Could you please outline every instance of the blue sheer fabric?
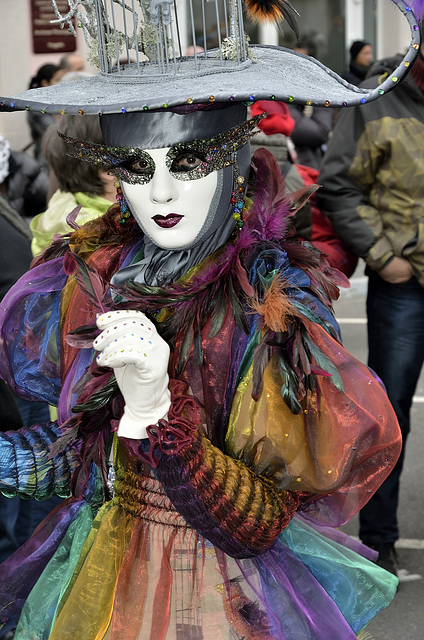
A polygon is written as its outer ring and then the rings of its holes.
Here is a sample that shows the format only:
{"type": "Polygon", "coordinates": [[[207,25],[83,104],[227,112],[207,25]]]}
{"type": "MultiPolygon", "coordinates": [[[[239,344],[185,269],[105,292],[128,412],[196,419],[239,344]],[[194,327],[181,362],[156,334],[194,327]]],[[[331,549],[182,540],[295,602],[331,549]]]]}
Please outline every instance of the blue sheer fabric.
{"type": "Polygon", "coordinates": [[[0,375],[19,396],[26,399],[36,398],[53,405],[57,404],[61,387],[59,354],[60,332],[59,315],[60,295],[67,279],[62,267],[64,258],[57,258],[28,271],[4,297],[0,310],[0,320],[2,325],[3,355],[0,364],[0,375]]]}

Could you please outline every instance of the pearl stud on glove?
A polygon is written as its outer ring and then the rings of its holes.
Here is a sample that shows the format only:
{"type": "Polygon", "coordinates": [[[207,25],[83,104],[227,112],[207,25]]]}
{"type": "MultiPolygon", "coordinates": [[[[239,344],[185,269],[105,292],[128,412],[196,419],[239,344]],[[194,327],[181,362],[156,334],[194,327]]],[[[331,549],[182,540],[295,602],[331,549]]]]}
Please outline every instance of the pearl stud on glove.
{"type": "Polygon", "coordinates": [[[103,331],[94,341],[93,346],[98,351],[97,362],[99,366],[113,368],[117,382],[125,401],[125,409],[118,428],[118,436],[142,440],[147,437],[146,427],[166,418],[171,402],[171,396],[168,388],[169,380],[167,371],[170,351],[169,346],[159,335],[153,323],[141,312],[133,310],[123,310],[104,313],[97,318],[97,327],[103,331]]]}

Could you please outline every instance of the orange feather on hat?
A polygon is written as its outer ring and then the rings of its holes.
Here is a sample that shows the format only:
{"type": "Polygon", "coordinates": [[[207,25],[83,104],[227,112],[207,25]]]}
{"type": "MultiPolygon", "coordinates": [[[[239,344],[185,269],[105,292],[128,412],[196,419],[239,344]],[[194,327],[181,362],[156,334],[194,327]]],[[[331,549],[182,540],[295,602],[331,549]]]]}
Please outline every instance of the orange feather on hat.
{"type": "Polygon", "coordinates": [[[299,14],[287,0],[245,0],[245,4],[248,16],[253,22],[266,22],[271,21],[280,22],[285,20],[287,23],[293,30],[298,37],[299,33],[296,18],[299,14]]]}

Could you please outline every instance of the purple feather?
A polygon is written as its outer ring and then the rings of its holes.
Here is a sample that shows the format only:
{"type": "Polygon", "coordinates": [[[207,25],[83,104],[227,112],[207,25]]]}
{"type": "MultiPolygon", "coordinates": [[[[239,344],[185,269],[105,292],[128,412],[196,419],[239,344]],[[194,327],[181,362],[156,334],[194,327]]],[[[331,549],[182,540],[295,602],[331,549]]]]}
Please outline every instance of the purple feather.
{"type": "Polygon", "coordinates": [[[252,161],[256,169],[257,188],[251,213],[245,223],[245,227],[256,235],[256,239],[267,240],[276,240],[284,238],[287,230],[291,213],[291,203],[288,198],[283,176],[275,159],[271,153],[262,147],[255,152],[252,161]]]}
{"type": "Polygon", "coordinates": [[[109,286],[93,268],[89,267],[83,259],[77,254],[70,252],[65,255],[64,264],[64,270],[69,275],[74,274],[78,284],[87,297],[96,308],[103,314],[107,309],[104,302],[109,286]]]}
{"type": "Polygon", "coordinates": [[[67,223],[72,229],[77,230],[80,226],[76,223],[76,219],[82,207],[83,206],[79,205],[76,207],[67,215],[66,220],[67,223]]]}

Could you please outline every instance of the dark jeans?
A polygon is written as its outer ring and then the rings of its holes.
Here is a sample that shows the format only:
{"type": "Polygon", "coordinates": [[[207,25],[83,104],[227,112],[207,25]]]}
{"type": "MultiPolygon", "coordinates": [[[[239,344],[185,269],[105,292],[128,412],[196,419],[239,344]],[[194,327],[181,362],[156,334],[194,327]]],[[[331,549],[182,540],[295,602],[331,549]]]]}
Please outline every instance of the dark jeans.
{"type": "MultiPolygon", "coordinates": [[[[0,495],[0,563],[5,560],[29,538],[38,524],[63,500],[55,496],[43,501],[38,501],[34,499],[24,500],[18,497],[8,498],[0,495]]],[[[50,420],[48,406],[40,402],[31,402],[16,398],[17,403],[25,426],[30,426],[34,424],[44,424],[50,420]]]]}
{"type": "Polygon", "coordinates": [[[369,358],[368,364],[380,377],[384,383],[390,400],[396,413],[402,433],[403,441],[403,450],[399,460],[390,475],[360,513],[360,539],[369,544],[397,541],[399,535],[397,517],[397,512],[399,493],[399,483],[404,457],[405,445],[410,428],[410,409],[424,358],[424,290],[415,277],[403,284],[390,284],[381,279],[376,273],[369,273],[367,305],[369,358]]]}

